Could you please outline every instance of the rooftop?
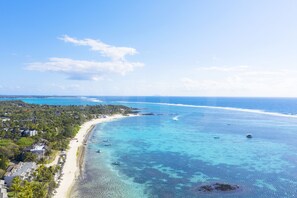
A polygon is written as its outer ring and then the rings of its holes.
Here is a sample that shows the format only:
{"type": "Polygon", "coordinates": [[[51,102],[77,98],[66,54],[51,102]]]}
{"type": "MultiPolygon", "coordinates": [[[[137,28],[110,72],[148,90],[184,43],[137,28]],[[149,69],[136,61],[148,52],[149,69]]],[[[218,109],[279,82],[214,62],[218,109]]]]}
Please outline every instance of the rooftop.
{"type": "Polygon", "coordinates": [[[32,151],[34,152],[35,151],[40,151],[45,150],[45,145],[41,144],[37,145],[34,145],[32,149],[29,150],[32,151]]]}
{"type": "Polygon", "coordinates": [[[19,164],[14,167],[11,171],[6,173],[5,176],[15,177],[16,176],[22,176],[32,169],[36,168],[36,163],[34,162],[20,162],[19,164]]]}

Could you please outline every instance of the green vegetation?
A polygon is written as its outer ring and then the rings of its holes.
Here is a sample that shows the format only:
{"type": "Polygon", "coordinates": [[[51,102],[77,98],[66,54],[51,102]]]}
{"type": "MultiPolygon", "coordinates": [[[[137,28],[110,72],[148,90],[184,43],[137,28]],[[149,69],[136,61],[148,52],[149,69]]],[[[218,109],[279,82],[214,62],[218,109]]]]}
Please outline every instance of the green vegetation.
{"type": "Polygon", "coordinates": [[[3,147],[9,146],[13,141],[9,139],[0,139],[0,146],[3,147]]]}
{"type": "Polygon", "coordinates": [[[45,161],[43,162],[47,164],[53,162],[55,159],[58,153],[58,151],[56,150],[52,150],[49,152],[47,152],[47,159],[43,160],[45,161]]]}
{"type": "Polygon", "coordinates": [[[33,145],[34,141],[35,140],[29,137],[21,137],[17,142],[17,144],[21,147],[27,147],[33,145]]]}
{"type": "MultiPolygon", "coordinates": [[[[8,166],[10,162],[26,161],[45,162],[49,160],[47,156],[52,156],[53,152],[67,149],[69,142],[76,134],[79,130],[81,124],[88,120],[105,115],[133,113],[133,109],[119,105],[104,105],[88,106],[73,105],[69,106],[49,105],[40,105],[28,104],[21,101],[13,100],[15,101],[0,101],[0,177],[2,177],[4,171],[8,166]],[[46,150],[45,155],[41,158],[30,152],[30,147],[36,143],[46,145],[46,150]]],[[[22,183],[23,187],[30,184],[22,183]]],[[[18,194],[18,189],[14,191],[18,194]]]]}
{"type": "Polygon", "coordinates": [[[15,159],[16,157],[19,152],[19,146],[15,144],[12,140],[6,139],[0,139],[0,176],[3,176],[3,171],[6,170],[7,166],[9,165],[10,159],[15,159]]]}

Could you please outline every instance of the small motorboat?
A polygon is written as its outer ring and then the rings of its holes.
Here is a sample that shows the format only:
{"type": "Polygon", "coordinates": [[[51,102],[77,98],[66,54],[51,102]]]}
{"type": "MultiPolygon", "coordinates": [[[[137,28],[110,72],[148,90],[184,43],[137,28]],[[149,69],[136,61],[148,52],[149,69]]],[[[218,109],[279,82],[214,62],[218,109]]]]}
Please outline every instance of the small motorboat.
{"type": "Polygon", "coordinates": [[[179,116],[176,116],[172,118],[172,120],[177,121],[179,120],[179,116]]]}
{"type": "Polygon", "coordinates": [[[250,138],[248,139],[252,138],[252,134],[248,134],[247,133],[246,138],[250,138]]]}
{"type": "Polygon", "coordinates": [[[100,149],[95,152],[97,153],[101,153],[101,150],[100,149]]]}

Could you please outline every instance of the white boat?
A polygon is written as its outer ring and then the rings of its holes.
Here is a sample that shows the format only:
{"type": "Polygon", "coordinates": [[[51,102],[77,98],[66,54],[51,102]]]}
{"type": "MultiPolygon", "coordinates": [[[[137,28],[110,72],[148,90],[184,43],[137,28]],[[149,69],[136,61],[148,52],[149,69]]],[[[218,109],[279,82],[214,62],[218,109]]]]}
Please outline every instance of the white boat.
{"type": "Polygon", "coordinates": [[[172,118],[172,120],[177,121],[178,121],[178,117],[180,116],[176,116],[172,118]]]}

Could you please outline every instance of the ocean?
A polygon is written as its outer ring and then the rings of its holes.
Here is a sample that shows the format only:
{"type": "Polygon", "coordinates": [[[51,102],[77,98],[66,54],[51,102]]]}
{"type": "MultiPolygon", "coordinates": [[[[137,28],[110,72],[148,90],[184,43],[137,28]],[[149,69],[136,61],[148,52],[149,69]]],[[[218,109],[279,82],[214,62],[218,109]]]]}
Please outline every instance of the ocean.
{"type": "Polygon", "coordinates": [[[131,198],[135,197],[166,198],[211,197],[241,197],[245,198],[286,197],[297,197],[297,99],[291,98],[226,98],[204,97],[159,97],[63,97],[33,98],[17,98],[29,103],[40,104],[73,105],[120,104],[132,107],[139,108],[142,113],[153,113],[154,115],[124,118],[116,121],[97,125],[89,139],[86,152],[84,173],[76,184],[72,193],[72,197],[93,197],[131,198]],[[198,190],[201,185],[213,184],[218,182],[230,184],[239,186],[238,190],[230,192],[202,192],[198,190]],[[247,139],[246,134],[252,134],[253,138],[247,139]],[[106,142],[111,143],[111,146],[105,146],[106,142]],[[116,161],[120,165],[112,165],[116,161]],[[96,153],[99,148],[102,153],[96,153]]]}

